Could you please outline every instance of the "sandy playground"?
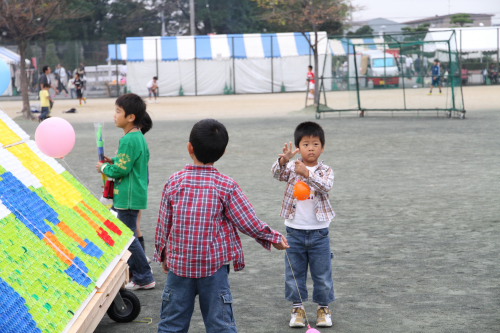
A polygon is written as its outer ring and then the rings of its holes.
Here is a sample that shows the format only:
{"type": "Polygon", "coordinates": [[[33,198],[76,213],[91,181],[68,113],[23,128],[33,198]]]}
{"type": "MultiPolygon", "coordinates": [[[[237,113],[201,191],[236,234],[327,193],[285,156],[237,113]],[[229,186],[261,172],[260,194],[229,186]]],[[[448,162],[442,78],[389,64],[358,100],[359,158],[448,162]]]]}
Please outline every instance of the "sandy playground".
{"type": "MultiPolygon", "coordinates": [[[[320,329],[321,333],[452,332],[500,332],[500,267],[500,204],[500,86],[464,87],[466,119],[447,119],[442,112],[369,112],[361,119],[356,112],[324,114],[319,121],[325,130],[326,144],[322,159],[335,170],[335,184],[330,197],[337,215],[330,228],[332,248],[335,256],[333,261],[336,301],[332,304],[334,327],[320,329]]],[[[168,176],[190,162],[186,147],[189,132],[196,119],[211,117],[221,119],[228,129],[230,140],[225,155],[216,164],[217,168],[237,181],[252,202],[259,217],[280,232],[284,232],[283,220],[278,216],[285,185],[272,179],[270,168],[285,142],[292,139],[294,127],[301,121],[316,120],[312,109],[304,109],[305,93],[287,93],[283,94],[160,98],[158,104],[148,104],[155,126],[146,136],[151,149],[149,207],[143,214],[142,230],[145,236],[147,256],[152,257],[156,224],[161,193],[168,176]]],[[[284,252],[267,252],[251,238],[242,236],[247,267],[241,272],[230,272],[230,278],[235,316],[240,333],[298,333],[307,329],[289,329],[290,305],[283,297],[284,252]]],[[[86,106],[78,107],[76,100],[57,100],[52,115],[64,117],[72,123],[78,136],[74,150],[60,163],[94,193],[100,193],[101,179],[95,170],[97,157],[93,121],[104,121],[106,152],[114,151],[123,133],[112,124],[114,99],[91,99],[86,106]],[[61,113],[72,107],[79,109],[76,114],[61,113]]],[[[96,333],[157,333],[165,275],[155,262],[153,268],[157,285],[155,289],[135,292],[141,302],[141,313],[135,322],[118,324],[105,315],[97,328],[96,333]]],[[[16,119],[19,125],[33,137],[38,123],[19,118],[20,101],[0,100],[0,108],[16,119]]],[[[447,94],[428,96],[426,88],[406,91],[422,103],[441,103],[447,94]]],[[[395,95],[389,91],[369,91],[370,103],[382,105],[395,95]]],[[[189,333],[205,333],[200,311],[196,306],[189,333]]],[[[310,300],[313,289],[309,286],[310,293],[306,308],[311,325],[315,326],[315,305],[310,300]]],[[[327,101],[345,102],[352,98],[348,93],[330,93],[327,101]]]]}
{"type": "MultiPolygon", "coordinates": [[[[306,103],[310,106],[312,101],[306,101],[306,93],[278,93],[272,94],[201,96],[165,97],[158,98],[158,103],[148,103],[148,111],[154,121],[167,120],[198,119],[210,117],[218,119],[276,117],[310,114],[315,112],[312,107],[305,109],[306,103]]],[[[61,99],[56,99],[51,115],[65,118],[72,122],[79,122],[112,121],[112,113],[114,109],[114,98],[89,99],[86,104],[79,106],[77,100],[61,99]],[[76,113],[63,113],[72,108],[76,108],[76,113]]],[[[464,87],[463,92],[466,111],[485,110],[493,109],[500,106],[500,86],[477,86],[473,87],[464,87]]],[[[390,109],[404,106],[403,101],[402,90],[370,90],[361,92],[363,107],[381,109],[390,109]]],[[[406,90],[406,97],[407,107],[423,107],[427,108],[448,106],[450,97],[447,89],[443,89],[443,94],[439,95],[435,89],[433,96],[427,96],[428,89],[424,88],[406,90]]],[[[352,92],[328,92],[327,97],[327,105],[333,105],[337,108],[351,108],[356,107],[356,95],[352,92]]],[[[12,117],[18,117],[21,106],[21,101],[5,101],[0,98],[0,108],[12,117]]],[[[460,95],[456,100],[461,106],[460,95]]],[[[330,117],[338,113],[328,113],[330,117]]],[[[39,103],[35,99],[31,103],[39,103]]],[[[405,112],[411,115],[415,112],[405,112]]]]}

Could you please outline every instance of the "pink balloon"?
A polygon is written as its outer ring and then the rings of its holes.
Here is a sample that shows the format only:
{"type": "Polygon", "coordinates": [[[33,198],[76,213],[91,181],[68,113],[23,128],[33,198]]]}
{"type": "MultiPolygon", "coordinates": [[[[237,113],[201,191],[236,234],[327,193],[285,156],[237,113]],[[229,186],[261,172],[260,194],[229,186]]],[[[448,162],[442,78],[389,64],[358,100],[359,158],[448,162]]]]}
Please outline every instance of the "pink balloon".
{"type": "Polygon", "coordinates": [[[58,158],[62,158],[68,154],[73,149],[75,142],[75,132],[71,124],[65,119],[57,117],[51,117],[41,122],[38,126],[35,133],[35,141],[39,149],[45,154],[51,157],[58,158]]]}
{"type": "Polygon", "coordinates": [[[320,333],[320,331],[314,328],[311,328],[309,325],[308,327],[308,331],[307,329],[306,333],[320,333]]]}

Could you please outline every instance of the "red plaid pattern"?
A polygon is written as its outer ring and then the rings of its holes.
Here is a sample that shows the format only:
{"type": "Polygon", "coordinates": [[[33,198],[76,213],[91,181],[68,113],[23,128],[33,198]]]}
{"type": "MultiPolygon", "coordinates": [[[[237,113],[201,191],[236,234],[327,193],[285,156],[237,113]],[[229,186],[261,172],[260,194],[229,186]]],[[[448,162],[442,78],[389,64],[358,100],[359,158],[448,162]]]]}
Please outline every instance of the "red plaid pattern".
{"type": "Polygon", "coordinates": [[[224,263],[233,261],[235,272],[243,269],[245,265],[242,245],[238,230],[254,239],[269,251],[272,243],[280,243],[282,238],[280,233],[271,229],[266,223],[258,219],[253,207],[237,183],[229,177],[222,174],[213,166],[207,166],[187,165],[184,169],[172,175],[166,184],[163,191],[156,232],[156,247],[154,258],[157,262],[165,260],[170,270],[179,276],[191,278],[199,278],[213,275],[224,263]]]}

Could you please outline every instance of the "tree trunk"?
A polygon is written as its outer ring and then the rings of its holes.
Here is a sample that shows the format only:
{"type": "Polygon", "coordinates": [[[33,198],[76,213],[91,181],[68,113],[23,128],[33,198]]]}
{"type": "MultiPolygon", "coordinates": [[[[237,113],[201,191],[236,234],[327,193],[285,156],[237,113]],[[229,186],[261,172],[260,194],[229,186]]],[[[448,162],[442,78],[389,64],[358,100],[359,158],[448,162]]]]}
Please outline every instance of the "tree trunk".
{"type": "Polygon", "coordinates": [[[26,53],[28,41],[24,40],[20,40],[18,44],[20,56],[20,72],[21,88],[23,105],[22,109],[22,113],[25,118],[29,119],[33,119],[31,112],[29,100],[29,93],[28,80],[26,72],[26,53]]]}
{"type": "Polygon", "coordinates": [[[314,105],[319,107],[320,97],[320,77],[318,76],[319,70],[319,64],[318,43],[318,35],[317,30],[314,31],[315,37],[315,42],[313,46],[314,67],[315,83],[314,105]]]}

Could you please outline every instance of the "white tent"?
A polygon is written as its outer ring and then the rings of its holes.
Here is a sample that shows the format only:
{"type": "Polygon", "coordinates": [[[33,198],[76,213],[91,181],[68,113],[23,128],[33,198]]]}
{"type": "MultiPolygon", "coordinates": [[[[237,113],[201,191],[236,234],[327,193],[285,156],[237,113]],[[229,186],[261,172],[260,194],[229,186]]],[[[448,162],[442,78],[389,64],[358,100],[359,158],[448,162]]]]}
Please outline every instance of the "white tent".
{"type": "MultiPolygon", "coordinates": [[[[500,27],[462,27],[460,28],[448,28],[430,29],[424,40],[427,41],[445,41],[449,40],[453,49],[456,46],[457,51],[464,53],[476,54],[476,58],[480,56],[481,52],[490,51],[498,51],[500,48],[500,27]],[[453,31],[455,34],[455,38],[452,38],[453,31]]],[[[434,44],[426,44],[424,50],[425,52],[443,51],[447,51],[448,47],[446,43],[443,42],[434,44]]]]}
{"type": "MultiPolygon", "coordinates": [[[[128,89],[135,93],[143,95],[147,94],[146,84],[154,76],[158,75],[160,96],[169,96],[182,94],[191,95],[204,95],[230,93],[261,93],[285,91],[305,91],[307,66],[313,63],[313,56],[307,39],[314,41],[314,33],[306,33],[307,38],[300,33],[278,33],[276,34],[248,34],[164,37],[132,37],[126,39],[127,51],[127,65],[128,69],[127,82],[128,89]]],[[[330,53],[326,32],[318,32],[319,67],[318,73],[330,77],[331,69],[330,53]]]]}
{"type": "MultiPolygon", "coordinates": [[[[12,78],[15,78],[16,85],[19,85],[20,80],[19,77],[19,71],[18,66],[20,62],[20,55],[4,47],[0,47],[0,96],[13,96],[12,78]]],[[[26,59],[25,61],[27,66],[29,67],[30,61],[26,59]]]]}

